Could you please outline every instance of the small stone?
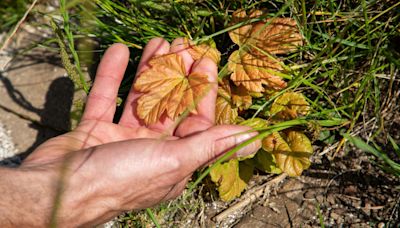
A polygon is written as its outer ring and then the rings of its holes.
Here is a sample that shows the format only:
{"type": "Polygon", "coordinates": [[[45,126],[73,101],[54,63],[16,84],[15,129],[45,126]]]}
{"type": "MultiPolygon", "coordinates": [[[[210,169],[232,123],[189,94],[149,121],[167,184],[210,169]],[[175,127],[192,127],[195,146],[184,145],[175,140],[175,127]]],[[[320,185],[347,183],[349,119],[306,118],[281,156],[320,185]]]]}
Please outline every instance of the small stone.
{"type": "Polygon", "coordinates": [[[344,190],[344,194],[351,195],[355,195],[353,194],[357,193],[357,187],[353,185],[351,185],[347,186],[344,190]]]}
{"type": "Polygon", "coordinates": [[[316,198],[319,203],[323,203],[324,200],[324,196],[320,195],[319,194],[316,198]]]}
{"type": "Polygon", "coordinates": [[[335,196],[331,194],[330,193],[327,197],[327,201],[330,205],[334,205],[336,202],[335,196]]]}
{"type": "Polygon", "coordinates": [[[330,215],[330,217],[336,221],[340,219],[340,215],[334,212],[333,211],[330,215]]]}
{"type": "Polygon", "coordinates": [[[280,192],[285,194],[288,198],[293,199],[297,197],[298,195],[302,193],[302,190],[304,186],[305,185],[296,179],[291,179],[281,188],[280,192]]]}
{"type": "Polygon", "coordinates": [[[316,195],[314,191],[306,191],[303,196],[304,198],[304,199],[308,200],[315,199],[315,195],[316,195]]]}

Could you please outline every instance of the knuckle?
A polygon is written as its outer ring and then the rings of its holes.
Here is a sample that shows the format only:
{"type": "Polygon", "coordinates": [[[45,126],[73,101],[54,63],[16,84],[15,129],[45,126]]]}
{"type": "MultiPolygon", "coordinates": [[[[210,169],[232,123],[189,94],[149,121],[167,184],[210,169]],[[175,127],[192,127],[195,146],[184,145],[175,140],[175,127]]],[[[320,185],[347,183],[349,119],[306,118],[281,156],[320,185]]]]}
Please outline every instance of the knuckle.
{"type": "Polygon", "coordinates": [[[90,92],[88,99],[93,100],[95,100],[105,102],[113,102],[117,99],[114,97],[109,96],[102,94],[104,93],[98,93],[92,92],[91,94],[90,92]]]}

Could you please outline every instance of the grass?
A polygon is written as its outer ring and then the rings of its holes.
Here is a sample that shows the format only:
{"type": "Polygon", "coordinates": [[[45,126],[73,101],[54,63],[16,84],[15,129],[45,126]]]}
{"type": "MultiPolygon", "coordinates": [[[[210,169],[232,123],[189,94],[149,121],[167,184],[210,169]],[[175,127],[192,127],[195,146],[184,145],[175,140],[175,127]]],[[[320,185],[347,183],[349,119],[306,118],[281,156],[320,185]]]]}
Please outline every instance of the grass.
{"type": "MultiPolygon", "coordinates": [[[[188,37],[198,42],[213,39],[217,47],[222,53],[221,69],[226,67],[227,59],[235,46],[229,39],[228,32],[240,26],[229,24],[232,12],[238,9],[268,9],[267,17],[291,17],[296,19],[306,43],[299,51],[287,56],[284,60],[287,71],[285,77],[292,78],[287,90],[301,91],[306,95],[313,110],[308,119],[282,123],[284,128],[305,124],[311,128],[310,132],[318,136],[319,132],[328,132],[331,140],[340,142],[335,153],[331,153],[329,157],[334,157],[345,144],[345,138],[341,137],[339,132],[352,133],[357,124],[375,118],[375,124],[384,125],[386,112],[384,104],[389,102],[388,98],[398,84],[395,77],[400,65],[400,49],[396,44],[400,38],[400,3],[395,1],[371,1],[361,0],[360,4],[349,1],[329,1],[319,0],[312,4],[305,1],[254,1],[256,2],[211,0],[203,1],[142,1],[128,0],[122,1],[99,0],[82,4],[68,4],[74,13],[71,17],[70,32],[97,41],[101,51],[114,42],[124,43],[131,48],[131,64],[134,68],[138,63],[141,50],[151,38],[159,36],[171,41],[178,37],[188,37]],[[337,121],[334,125],[339,127],[326,126],[317,120],[337,121]]],[[[246,115],[251,116],[263,115],[276,96],[269,99],[260,99],[256,101],[246,115]]],[[[187,194],[182,198],[193,197],[193,192],[210,172],[209,168],[199,174],[189,186],[187,194]]],[[[120,91],[120,97],[124,99],[133,79],[133,71],[126,76],[120,91]]],[[[156,213],[177,213],[178,204],[156,209],[156,213]]],[[[228,152],[226,156],[218,160],[214,166],[222,161],[249,142],[247,142],[228,152]]],[[[382,132],[382,128],[373,131],[372,137],[378,137],[382,132]]],[[[269,134],[274,129],[264,129],[260,137],[269,134]]],[[[158,217],[147,211],[153,221],[158,217]]],[[[219,76],[224,77],[225,70],[221,70],[219,76]]],[[[275,130],[280,130],[279,126],[274,125],[275,130]]],[[[325,142],[316,140],[316,144],[325,142]]],[[[169,224],[167,220],[163,224],[169,224]]]]}
{"type": "Polygon", "coordinates": [[[13,27],[22,17],[26,11],[27,5],[28,5],[30,1],[26,0],[2,0],[0,3],[0,31],[5,32],[9,32],[13,27]]]}
{"type": "MultiPolygon", "coordinates": [[[[283,76],[291,79],[286,90],[304,92],[312,108],[312,114],[305,119],[290,121],[264,129],[260,135],[265,135],[277,129],[300,126],[314,136],[314,145],[324,146],[339,142],[334,151],[325,155],[331,159],[341,152],[347,140],[383,160],[382,167],[397,168],[389,160],[393,161],[394,157],[383,157],[387,148],[382,149],[377,143],[372,147],[355,138],[347,135],[361,133],[354,131],[357,126],[367,122],[376,127],[363,133],[371,142],[387,133],[398,134],[397,130],[388,125],[390,114],[394,112],[396,107],[396,91],[399,87],[398,71],[400,66],[400,2],[391,0],[371,0],[349,1],[317,0],[312,3],[304,0],[294,1],[272,1],[174,0],[166,1],[114,0],[70,1],[60,0],[60,17],[53,17],[62,35],[59,39],[65,42],[65,54],[69,57],[71,72],[75,70],[79,80],[75,80],[77,86],[88,93],[90,82],[86,81],[83,75],[93,61],[86,59],[101,54],[111,43],[122,42],[131,48],[130,69],[136,69],[142,49],[152,37],[163,37],[169,41],[179,37],[188,37],[197,42],[213,39],[222,54],[219,77],[224,77],[227,60],[231,52],[237,48],[228,37],[228,32],[240,26],[230,24],[232,12],[238,9],[265,9],[267,18],[278,17],[290,17],[295,19],[306,42],[298,51],[286,56],[284,62],[286,71],[283,76]]],[[[169,214],[169,219],[163,219],[164,224],[172,224],[175,217],[183,211],[198,212],[203,206],[192,201],[210,168],[196,175],[197,179],[192,182],[186,195],[173,204],[163,205],[151,212],[147,210],[148,216],[143,213],[135,214],[128,214],[124,224],[137,220],[141,223],[150,223],[159,220],[157,214],[169,214]]],[[[1,1],[5,3],[17,4],[12,10],[0,6],[0,30],[9,30],[24,12],[27,1],[1,1]]],[[[263,116],[276,97],[257,99],[245,116],[263,116]]],[[[134,71],[130,70],[126,75],[119,92],[122,102],[126,97],[134,76],[134,71]]],[[[217,161],[219,163],[249,142],[245,142],[217,161]]],[[[399,143],[394,139],[390,141],[395,151],[399,143]]],[[[56,40],[45,43],[50,47],[56,40]]]]}
{"type": "Polygon", "coordinates": [[[381,167],[383,170],[396,176],[400,176],[400,144],[399,146],[389,134],[388,139],[390,145],[387,145],[385,149],[384,149],[376,143],[372,141],[372,146],[362,140],[362,139],[348,135],[344,137],[357,147],[362,150],[373,155],[376,161],[371,161],[375,164],[381,167]],[[393,157],[393,159],[390,158],[393,157]]]}

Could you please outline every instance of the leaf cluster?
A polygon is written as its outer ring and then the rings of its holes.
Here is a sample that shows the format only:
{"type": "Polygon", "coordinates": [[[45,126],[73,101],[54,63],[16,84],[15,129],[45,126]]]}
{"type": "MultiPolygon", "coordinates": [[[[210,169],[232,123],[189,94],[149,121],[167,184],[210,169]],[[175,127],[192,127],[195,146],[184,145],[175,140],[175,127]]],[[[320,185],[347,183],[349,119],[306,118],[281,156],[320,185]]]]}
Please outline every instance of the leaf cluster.
{"type": "MultiPolygon", "coordinates": [[[[258,10],[250,12],[248,16],[244,9],[233,12],[232,23],[248,22],[252,19],[263,18],[255,23],[246,23],[242,26],[229,32],[230,37],[234,43],[238,45],[238,49],[231,54],[228,61],[228,73],[220,82],[216,110],[216,119],[218,124],[239,124],[249,126],[255,129],[262,129],[282,121],[294,119],[307,115],[310,107],[304,96],[298,92],[280,92],[287,87],[287,83],[280,73],[284,71],[284,64],[279,55],[286,54],[297,50],[297,47],[303,45],[303,39],[300,33],[295,20],[289,18],[264,18],[262,11],[258,10]],[[239,114],[244,113],[258,100],[270,99],[274,101],[268,111],[262,114],[248,118],[239,114]]],[[[212,180],[217,184],[221,199],[228,201],[232,200],[239,195],[246,187],[248,181],[255,169],[269,173],[279,173],[284,172],[292,176],[298,176],[311,165],[309,158],[313,152],[310,140],[301,131],[289,129],[281,132],[274,132],[263,139],[262,149],[254,156],[230,160],[215,167],[210,173],[212,180]],[[230,189],[225,186],[235,186],[230,189]]]]}
{"type": "MultiPolygon", "coordinates": [[[[277,54],[285,54],[296,51],[296,47],[302,45],[302,38],[296,26],[296,22],[288,18],[276,18],[272,19],[261,20],[255,24],[248,24],[229,32],[232,41],[239,45],[239,50],[234,51],[229,58],[228,69],[230,76],[220,79],[219,88],[219,93],[216,104],[216,120],[218,124],[240,124],[250,126],[256,129],[261,129],[279,122],[307,115],[309,111],[309,105],[304,96],[298,92],[286,92],[276,98],[270,108],[268,114],[264,114],[259,117],[246,119],[240,116],[239,112],[244,112],[250,108],[254,99],[269,97],[286,87],[286,80],[270,69],[277,69],[281,61],[277,54]],[[244,80],[240,78],[248,77],[244,80]]],[[[208,83],[206,75],[196,74],[185,75],[186,71],[182,58],[176,54],[167,54],[154,57],[149,62],[150,68],[140,74],[135,84],[135,90],[143,94],[138,100],[137,115],[147,124],[156,123],[164,115],[174,120],[181,116],[185,111],[195,112],[195,95],[206,94],[208,83]]],[[[298,176],[311,165],[309,159],[313,151],[310,140],[301,131],[289,129],[283,132],[275,132],[263,139],[263,148],[254,159],[249,157],[231,160],[214,167],[210,174],[213,181],[217,184],[221,198],[226,201],[232,200],[242,192],[256,167],[263,171],[276,173],[285,172],[292,176],[298,176]],[[253,159],[252,161],[243,164],[242,160],[253,159]],[[244,175],[246,180],[241,179],[244,175]]],[[[208,57],[218,64],[220,60],[220,53],[212,42],[196,44],[186,39],[185,46],[194,59],[208,57]]],[[[234,20],[244,20],[246,16],[245,12],[237,10],[234,14],[234,20]]],[[[250,18],[259,17],[263,15],[262,11],[257,11],[250,14],[250,18]]],[[[283,72],[283,67],[278,69],[283,72]]]]}

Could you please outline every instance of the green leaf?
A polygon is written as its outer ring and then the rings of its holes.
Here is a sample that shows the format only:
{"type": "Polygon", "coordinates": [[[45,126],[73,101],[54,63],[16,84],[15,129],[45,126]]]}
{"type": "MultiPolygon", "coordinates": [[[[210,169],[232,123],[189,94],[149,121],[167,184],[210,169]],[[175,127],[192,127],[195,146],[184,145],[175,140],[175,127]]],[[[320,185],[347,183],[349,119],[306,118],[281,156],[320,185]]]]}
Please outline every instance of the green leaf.
{"type": "Polygon", "coordinates": [[[262,144],[262,148],[266,151],[271,153],[275,156],[276,162],[279,168],[290,176],[300,176],[302,172],[310,166],[310,162],[309,157],[313,154],[313,149],[310,140],[301,132],[293,130],[289,130],[284,132],[275,132],[270,135],[263,140],[262,144]]]}
{"type": "Polygon", "coordinates": [[[282,95],[276,99],[272,105],[271,104],[270,113],[271,115],[283,120],[288,120],[297,118],[297,117],[306,115],[309,111],[310,107],[303,94],[295,92],[287,92],[282,95]]]}
{"type": "Polygon", "coordinates": [[[331,131],[327,130],[324,130],[320,132],[319,136],[319,140],[323,142],[328,145],[331,144],[333,144],[335,141],[335,135],[331,134],[331,131]]]}
{"type": "Polygon", "coordinates": [[[241,179],[247,184],[250,180],[253,175],[254,169],[255,168],[251,160],[247,160],[245,161],[239,162],[239,173],[240,179],[241,179]]]}
{"type": "Polygon", "coordinates": [[[241,163],[239,166],[239,162],[236,158],[229,161],[219,164],[212,169],[210,173],[211,179],[217,185],[220,198],[224,201],[228,202],[240,196],[242,191],[246,188],[247,184],[251,177],[253,172],[253,168],[250,164],[246,163],[241,163]]]}
{"type": "Polygon", "coordinates": [[[270,153],[265,151],[266,150],[259,150],[254,158],[254,160],[256,168],[264,172],[269,173],[279,174],[282,173],[282,170],[277,167],[276,160],[273,154],[270,153]]]}

